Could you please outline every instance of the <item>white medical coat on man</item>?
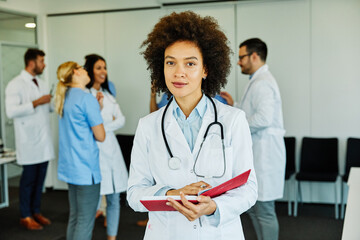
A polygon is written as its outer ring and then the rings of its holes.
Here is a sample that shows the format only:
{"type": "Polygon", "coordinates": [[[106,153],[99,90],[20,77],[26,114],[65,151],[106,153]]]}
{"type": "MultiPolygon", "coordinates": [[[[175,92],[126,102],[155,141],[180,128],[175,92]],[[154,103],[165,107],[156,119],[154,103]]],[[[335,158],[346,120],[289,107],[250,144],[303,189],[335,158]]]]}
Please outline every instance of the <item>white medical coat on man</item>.
{"type": "Polygon", "coordinates": [[[32,102],[33,101],[45,95],[49,94],[49,89],[47,84],[42,80],[37,77],[33,77],[31,74],[24,70],[12,80],[8,84],[5,91],[5,103],[6,113],[9,118],[13,119],[14,124],[16,152],[17,163],[21,165],[38,164],[49,160],[54,159],[54,151],[52,135],[50,125],[50,118],[51,104],[43,104],[34,108],[32,102]],[[37,79],[38,86],[31,80],[35,78],[37,79]]]}
{"type": "MultiPolygon", "coordinates": [[[[147,211],[145,207],[140,203],[140,199],[145,196],[153,196],[160,190],[164,188],[171,188],[178,189],[190,184],[203,180],[214,187],[250,169],[252,169],[247,183],[241,187],[231,190],[224,194],[213,199],[217,205],[218,215],[204,216],[192,222],[178,212],[149,212],[149,220],[144,239],[149,240],[155,239],[160,240],[206,239],[233,240],[244,239],[243,232],[239,215],[247,210],[255,204],[257,197],[257,188],[255,172],[253,168],[253,161],[251,136],[244,112],[221,103],[215,100],[218,116],[218,120],[224,126],[224,140],[226,160],[226,172],[221,178],[198,178],[193,170],[195,160],[208,125],[214,121],[214,110],[210,100],[206,98],[207,108],[192,152],[172,112],[174,103],[172,102],[166,114],[164,123],[165,133],[169,146],[174,156],[182,159],[180,169],[174,170],[169,168],[169,155],[164,142],[161,129],[161,121],[165,107],[143,118],[139,122],[134,141],[131,157],[130,175],[128,185],[127,198],[130,206],[136,211],[147,211]]],[[[203,170],[209,170],[208,174],[217,176],[223,173],[224,166],[221,142],[209,140],[210,145],[204,144],[200,152],[206,156],[199,157],[198,174],[201,174],[203,170]]],[[[213,127],[208,133],[209,138],[217,138],[219,127],[213,127]]]]}
{"type": "Polygon", "coordinates": [[[285,131],[283,125],[282,103],[278,86],[274,78],[270,72],[266,63],[256,71],[249,82],[240,103],[240,108],[245,111],[252,137],[253,144],[254,164],[258,185],[258,201],[271,201],[277,199],[282,198],[283,194],[285,170],[286,158],[285,152],[284,137],[285,131]]]}

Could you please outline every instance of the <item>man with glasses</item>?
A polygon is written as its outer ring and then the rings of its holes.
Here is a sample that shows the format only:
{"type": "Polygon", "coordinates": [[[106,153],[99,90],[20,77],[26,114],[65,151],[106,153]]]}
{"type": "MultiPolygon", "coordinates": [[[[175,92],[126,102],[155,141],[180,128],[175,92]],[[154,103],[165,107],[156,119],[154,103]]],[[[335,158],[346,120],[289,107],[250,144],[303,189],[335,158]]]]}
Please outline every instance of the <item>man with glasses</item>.
{"type": "Polygon", "coordinates": [[[43,186],[49,160],[54,159],[54,152],[51,133],[49,113],[51,109],[50,104],[51,98],[50,91],[45,81],[41,80],[38,75],[42,74],[45,67],[44,59],[45,53],[37,49],[28,49],[24,56],[25,64],[25,68],[20,74],[10,81],[5,90],[5,104],[7,117],[14,120],[15,139],[17,163],[23,166],[23,172],[20,180],[19,193],[19,200],[21,217],[20,224],[30,230],[39,230],[43,228],[43,225],[49,225],[51,222],[40,213],[41,198],[43,186]]]}
{"type": "MultiPolygon", "coordinates": [[[[249,124],[253,142],[254,166],[256,172],[258,184],[258,199],[256,203],[248,212],[254,226],[258,240],[274,240],[278,239],[279,231],[279,227],[275,209],[275,200],[283,197],[286,155],[283,137],[285,132],[283,125],[282,103],[278,86],[266,63],[267,51],[267,46],[263,41],[257,38],[253,38],[247,40],[240,44],[238,65],[240,66],[243,74],[250,75],[250,79],[240,103],[239,107],[246,113],[247,119],[249,124]]],[[[222,92],[221,96],[225,98],[231,106],[234,104],[232,97],[226,92],[222,92]]]]}

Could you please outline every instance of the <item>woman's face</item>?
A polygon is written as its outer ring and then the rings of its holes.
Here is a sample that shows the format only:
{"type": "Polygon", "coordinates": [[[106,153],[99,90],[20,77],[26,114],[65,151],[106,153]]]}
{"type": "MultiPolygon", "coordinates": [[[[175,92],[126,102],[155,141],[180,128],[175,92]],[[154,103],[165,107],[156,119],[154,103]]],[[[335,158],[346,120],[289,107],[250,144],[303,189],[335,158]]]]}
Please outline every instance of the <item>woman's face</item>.
{"type": "Polygon", "coordinates": [[[86,85],[87,84],[90,82],[90,78],[87,71],[82,67],[83,66],[78,65],[77,66],[74,70],[74,74],[78,76],[79,76],[80,81],[86,85]]]}
{"type": "Polygon", "coordinates": [[[165,80],[168,90],[173,94],[175,98],[180,99],[196,99],[200,98],[202,94],[201,90],[202,78],[206,77],[207,75],[205,68],[203,65],[203,60],[202,55],[199,48],[193,42],[187,41],[178,41],[169,46],[165,49],[164,64],[164,70],[165,80]]]}
{"type": "Polygon", "coordinates": [[[107,76],[107,72],[106,63],[102,60],[97,60],[99,61],[95,62],[93,69],[94,77],[94,82],[100,84],[104,83],[107,76]]]}

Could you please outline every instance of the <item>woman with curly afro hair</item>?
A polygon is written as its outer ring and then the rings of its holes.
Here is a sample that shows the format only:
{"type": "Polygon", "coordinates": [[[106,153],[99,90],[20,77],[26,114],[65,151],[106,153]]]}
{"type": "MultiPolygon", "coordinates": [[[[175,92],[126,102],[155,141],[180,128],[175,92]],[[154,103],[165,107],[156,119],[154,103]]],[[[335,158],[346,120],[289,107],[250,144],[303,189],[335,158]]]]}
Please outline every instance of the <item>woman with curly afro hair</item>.
{"type": "Polygon", "coordinates": [[[168,105],[143,118],[139,122],[133,145],[127,196],[130,206],[136,211],[148,211],[139,200],[147,198],[158,198],[168,200],[163,211],[150,211],[144,239],[224,239],[244,239],[241,223],[239,215],[249,209],[257,200],[257,184],[253,164],[251,135],[244,113],[240,110],[223,104],[211,98],[225,86],[230,67],[228,40],[213,17],[202,17],[192,12],[173,13],[160,19],[141,46],[146,48],[143,54],[151,74],[152,85],[157,93],[164,92],[171,96],[168,105]],[[198,196],[199,192],[219,185],[250,169],[251,169],[247,183],[216,197],[198,196]],[[191,197],[196,199],[197,203],[189,202],[191,197]]]}

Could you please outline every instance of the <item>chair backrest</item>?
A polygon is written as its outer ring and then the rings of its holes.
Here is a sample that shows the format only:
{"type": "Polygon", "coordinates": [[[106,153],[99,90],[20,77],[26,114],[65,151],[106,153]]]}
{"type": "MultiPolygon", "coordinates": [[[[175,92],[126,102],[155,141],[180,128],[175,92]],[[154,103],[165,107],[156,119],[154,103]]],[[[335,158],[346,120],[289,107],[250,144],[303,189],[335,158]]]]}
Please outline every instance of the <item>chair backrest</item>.
{"type": "Polygon", "coordinates": [[[129,170],[131,155],[132,147],[133,145],[134,135],[129,135],[117,134],[116,136],[120,146],[125,162],[127,169],[129,170]]]}
{"type": "Polygon", "coordinates": [[[286,150],[286,166],[285,179],[289,179],[292,174],[295,173],[295,156],[296,142],[296,138],[294,137],[284,137],[284,139],[286,150]]]}
{"type": "Polygon", "coordinates": [[[348,138],[347,143],[346,157],[345,176],[348,176],[350,171],[350,168],[353,167],[360,167],[360,139],[356,138],[348,138]]]}
{"type": "Polygon", "coordinates": [[[317,173],[338,173],[338,138],[316,138],[304,137],[302,141],[301,153],[300,160],[300,172],[317,173]]]}

